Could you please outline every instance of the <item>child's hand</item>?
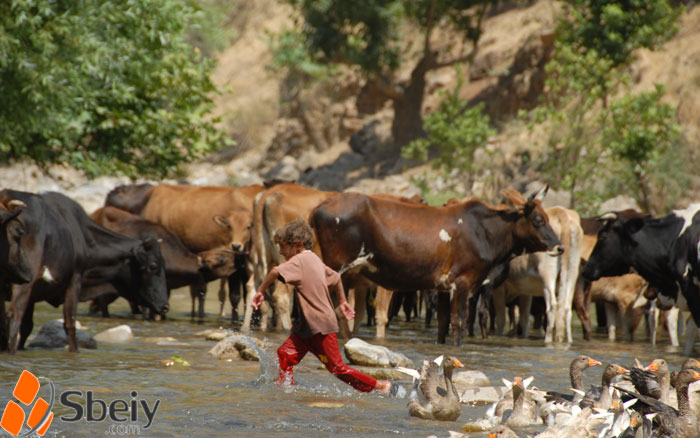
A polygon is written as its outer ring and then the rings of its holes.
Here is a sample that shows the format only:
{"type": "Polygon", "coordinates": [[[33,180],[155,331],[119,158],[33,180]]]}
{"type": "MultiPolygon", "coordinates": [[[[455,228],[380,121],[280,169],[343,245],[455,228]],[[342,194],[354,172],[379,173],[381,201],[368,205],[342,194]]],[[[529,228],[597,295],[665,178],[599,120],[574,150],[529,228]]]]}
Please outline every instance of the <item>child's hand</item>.
{"type": "Polygon", "coordinates": [[[264,300],[264,296],[262,292],[258,291],[254,296],[252,300],[252,307],[256,310],[257,310],[264,300]]]}
{"type": "Polygon", "coordinates": [[[348,302],[346,301],[339,306],[341,311],[347,320],[351,320],[355,318],[355,313],[354,309],[350,306],[348,302]]]}

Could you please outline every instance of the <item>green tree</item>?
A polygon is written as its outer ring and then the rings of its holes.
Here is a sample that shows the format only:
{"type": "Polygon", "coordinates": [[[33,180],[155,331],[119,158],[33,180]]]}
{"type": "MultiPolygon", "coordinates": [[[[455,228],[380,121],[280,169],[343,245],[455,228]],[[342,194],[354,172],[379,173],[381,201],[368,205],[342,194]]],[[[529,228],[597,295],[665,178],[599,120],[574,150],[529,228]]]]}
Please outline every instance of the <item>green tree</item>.
{"type": "Polygon", "coordinates": [[[331,64],[340,63],[360,66],[374,90],[393,102],[395,116],[391,127],[396,147],[405,145],[424,134],[421,112],[426,83],[426,74],[430,71],[472,60],[476,53],[477,44],[482,31],[483,19],[490,5],[495,4],[497,0],[359,0],[355,1],[335,0],[287,0],[297,7],[304,19],[300,31],[310,54],[315,62],[331,64]],[[452,54],[449,47],[435,47],[432,40],[434,31],[438,25],[442,28],[449,28],[461,36],[469,49],[457,55],[452,54]],[[410,65],[411,73],[408,81],[401,82],[396,74],[400,65],[410,65]],[[418,46],[417,50],[411,47],[415,42],[418,46]],[[417,31],[418,35],[408,34],[417,31]]]}
{"type": "Polygon", "coordinates": [[[182,162],[192,159],[226,141],[206,117],[213,104],[208,96],[216,90],[208,77],[214,64],[186,41],[188,29],[197,25],[198,12],[186,2],[175,0],[15,0],[0,3],[0,161],[31,159],[43,166],[56,162],[64,162],[82,170],[90,177],[107,174],[163,176],[182,162]]]}
{"type": "Polygon", "coordinates": [[[645,47],[653,49],[672,36],[677,29],[676,22],[681,10],[671,8],[666,0],[618,2],[604,0],[568,0],[573,10],[558,28],[554,58],[545,66],[548,76],[542,105],[528,115],[533,125],[545,126],[546,137],[538,162],[551,184],[570,190],[575,208],[584,213],[594,213],[600,201],[614,194],[625,193],[635,197],[646,211],[658,210],[673,202],[678,191],[671,187],[669,175],[681,176],[685,163],[671,160],[664,154],[671,146],[680,147],[680,129],[674,121],[675,113],[671,107],[660,103],[662,92],[658,87],[655,92],[629,95],[627,67],[634,58],[634,50],[645,47]],[[652,182],[666,183],[655,186],[652,182]]]}

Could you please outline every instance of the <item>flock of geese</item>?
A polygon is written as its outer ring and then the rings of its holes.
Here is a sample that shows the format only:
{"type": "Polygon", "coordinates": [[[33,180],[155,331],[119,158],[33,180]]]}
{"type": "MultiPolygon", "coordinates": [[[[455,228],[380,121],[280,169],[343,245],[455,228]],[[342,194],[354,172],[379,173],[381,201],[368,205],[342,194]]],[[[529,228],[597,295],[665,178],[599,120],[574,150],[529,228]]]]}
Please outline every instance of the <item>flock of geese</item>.
{"type": "MultiPolygon", "coordinates": [[[[593,385],[586,391],[583,384],[583,372],[590,368],[604,365],[595,359],[582,355],[572,360],[570,367],[571,392],[544,391],[531,386],[533,379],[516,377],[512,381],[504,380],[507,390],[499,401],[490,407],[483,418],[462,426],[464,431],[489,431],[489,438],[518,438],[514,430],[540,425],[547,427],[534,438],[566,437],[571,438],[700,438],[697,416],[700,412],[700,387],[691,384],[700,380],[700,361],[690,358],[685,361],[680,370],[671,372],[665,359],[656,359],[645,367],[638,361],[628,369],[612,362],[604,367],[600,386],[593,385]]],[[[398,367],[403,372],[414,377],[414,383],[408,404],[410,416],[427,419],[453,421],[459,417],[461,412],[460,398],[452,380],[454,368],[464,366],[457,358],[441,356],[432,361],[425,361],[421,371],[398,367]]]]}

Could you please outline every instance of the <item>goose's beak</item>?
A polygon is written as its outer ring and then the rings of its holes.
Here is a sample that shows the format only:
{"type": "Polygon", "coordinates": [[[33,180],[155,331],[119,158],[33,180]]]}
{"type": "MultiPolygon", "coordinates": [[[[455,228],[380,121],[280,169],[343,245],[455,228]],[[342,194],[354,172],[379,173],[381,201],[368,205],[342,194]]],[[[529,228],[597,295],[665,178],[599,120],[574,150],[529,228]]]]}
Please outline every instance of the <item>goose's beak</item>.
{"type": "Polygon", "coordinates": [[[457,359],[454,359],[454,366],[457,367],[464,367],[463,363],[457,359]]]}
{"type": "Polygon", "coordinates": [[[693,371],[693,376],[695,381],[700,380],[700,373],[699,373],[695,371],[693,371]]]}
{"type": "Polygon", "coordinates": [[[630,371],[624,367],[618,366],[617,370],[617,374],[628,374],[630,371]]]}
{"type": "Polygon", "coordinates": [[[652,363],[648,366],[645,369],[645,370],[653,372],[658,372],[658,365],[656,361],[652,361],[652,363]]]}
{"type": "Polygon", "coordinates": [[[589,357],[588,358],[588,363],[589,367],[596,366],[601,366],[602,364],[601,362],[589,357]]]}

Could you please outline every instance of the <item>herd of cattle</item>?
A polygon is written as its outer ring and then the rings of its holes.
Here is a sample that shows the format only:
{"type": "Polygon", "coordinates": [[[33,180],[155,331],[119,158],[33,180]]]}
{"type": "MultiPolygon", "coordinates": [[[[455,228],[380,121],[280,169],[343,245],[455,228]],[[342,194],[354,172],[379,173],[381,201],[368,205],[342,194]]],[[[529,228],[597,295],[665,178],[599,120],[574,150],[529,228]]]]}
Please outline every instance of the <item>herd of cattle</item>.
{"type": "MultiPolygon", "coordinates": [[[[494,206],[476,199],[452,200],[441,207],[431,207],[414,198],[319,191],[292,183],[276,183],[238,188],[158,184],[119,185],[107,195],[104,206],[88,216],[76,202],[58,193],[35,194],[7,189],[0,191],[0,350],[21,350],[33,328],[33,310],[35,302],[46,301],[57,307],[62,304],[69,351],[77,351],[74,317],[78,302],[89,301],[106,316],[108,304],[121,296],[130,301],[133,310],[162,316],[167,312],[170,289],[190,286],[193,318],[197,299],[201,318],[207,282],[217,279],[228,285],[235,321],[240,296],[247,298],[241,331],[250,330],[253,310],[248,303],[268,269],[283,261],[271,237],[282,225],[299,218],[309,221],[316,238],[314,249],[330,267],[340,272],[361,319],[368,290],[376,287],[376,336],[384,336],[392,291],[437,291],[438,342],[445,342],[451,324],[454,344],[460,345],[468,314],[478,315],[483,337],[487,335],[488,309],[495,313],[495,332],[503,334],[507,303],[518,302],[521,332],[527,336],[532,296],[544,296],[546,312],[545,342],[571,340],[571,314],[576,309],[584,330],[584,338],[590,339],[590,301],[605,302],[612,337],[616,319],[630,336],[647,307],[653,316],[665,309],[672,343],[678,342],[673,325],[682,309],[692,312],[691,322],[700,328],[700,217],[696,218],[700,203],[658,219],[629,210],[587,219],[568,208],[541,206],[546,188],[526,199],[517,190],[503,190],[503,204],[494,206]]],[[[265,330],[274,315],[278,328],[290,329],[293,292],[279,282],[267,295],[269,305],[263,307],[261,326],[265,330]]],[[[694,342],[695,329],[688,331],[688,346],[694,342]]]]}

